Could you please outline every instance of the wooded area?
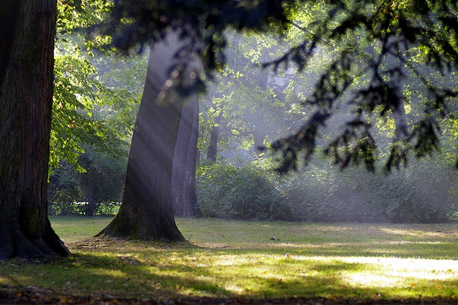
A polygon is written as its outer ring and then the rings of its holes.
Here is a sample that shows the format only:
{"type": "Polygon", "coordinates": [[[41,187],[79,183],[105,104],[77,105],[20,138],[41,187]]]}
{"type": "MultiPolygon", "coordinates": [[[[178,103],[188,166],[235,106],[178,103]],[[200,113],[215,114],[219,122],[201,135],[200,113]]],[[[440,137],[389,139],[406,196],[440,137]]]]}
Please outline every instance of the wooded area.
{"type": "MultiPolygon", "coordinates": [[[[458,4],[451,0],[425,1],[408,0],[326,1],[291,0],[225,1],[77,0],[47,0],[39,3],[5,0],[0,5],[0,214],[0,261],[70,256],[68,248],[54,231],[48,216],[108,216],[109,222],[92,234],[110,245],[119,239],[166,242],[191,240],[175,222],[175,217],[190,217],[203,224],[207,218],[246,220],[342,223],[446,223],[453,226],[458,220],[458,121],[456,103],[458,95],[458,4]]],[[[78,260],[79,247],[71,244],[70,251],[77,253],[68,260],[78,260]]],[[[437,294],[444,301],[457,296],[437,294]]],[[[448,245],[456,250],[456,240],[448,245]]]]}

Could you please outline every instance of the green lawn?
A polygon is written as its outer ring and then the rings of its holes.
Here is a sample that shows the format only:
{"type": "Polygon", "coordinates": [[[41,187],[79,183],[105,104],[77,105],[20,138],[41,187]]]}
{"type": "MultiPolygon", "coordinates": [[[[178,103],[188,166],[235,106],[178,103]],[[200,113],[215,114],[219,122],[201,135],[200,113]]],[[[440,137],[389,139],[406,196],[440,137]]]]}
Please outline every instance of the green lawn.
{"type": "Polygon", "coordinates": [[[247,222],[203,219],[178,219],[177,223],[189,243],[166,243],[126,241],[90,238],[109,222],[110,218],[86,218],[52,217],[51,221],[56,231],[69,246],[73,254],[69,259],[60,259],[44,264],[32,264],[14,260],[0,265],[0,284],[51,288],[57,292],[81,295],[94,295],[107,294],[128,297],[171,297],[194,296],[265,297],[274,298],[287,296],[391,299],[437,297],[458,298],[458,224],[419,225],[365,224],[330,224],[251,221],[247,222]]]}

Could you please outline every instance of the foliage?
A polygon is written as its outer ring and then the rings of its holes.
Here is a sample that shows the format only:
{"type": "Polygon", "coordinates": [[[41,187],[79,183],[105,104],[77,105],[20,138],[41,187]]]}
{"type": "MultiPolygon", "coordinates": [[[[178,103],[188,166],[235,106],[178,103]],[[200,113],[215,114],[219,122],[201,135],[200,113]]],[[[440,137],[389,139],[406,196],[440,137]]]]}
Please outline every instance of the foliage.
{"type": "MultiPolygon", "coordinates": [[[[456,72],[458,61],[458,35],[457,2],[452,0],[430,1],[405,0],[401,1],[381,0],[351,1],[268,0],[254,1],[178,1],[170,0],[158,2],[147,0],[132,1],[118,0],[107,22],[99,24],[98,32],[113,35],[113,45],[127,51],[138,45],[161,40],[169,29],[175,29],[188,39],[188,44],[177,55],[185,66],[188,57],[196,54],[202,58],[207,78],[211,78],[214,71],[220,71],[226,62],[225,49],[228,44],[226,30],[248,31],[288,36],[286,30],[293,28],[303,33],[293,35],[296,44],[276,59],[264,65],[277,71],[281,68],[295,65],[299,71],[311,69],[313,58],[329,47],[334,51],[331,61],[321,72],[310,94],[305,94],[305,103],[312,106],[313,110],[295,134],[275,142],[272,147],[279,156],[279,171],[284,172],[295,169],[302,163],[310,161],[325,127],[332,117],[341,110],[350,111],[352,117],[341,125],[339,134],[325,140],[324,151],[334,162],[344,168],[351,164],[364,164],[368,170],[374,170],[377,159],[377,141],[373,134],[373,117],[387,119],[398,114],[403,118],[402,110],[409,102],[403,85],[414,79],[419,81],[424,89],[426,101],[422,110],[409,127],[399,121],[399,132],[391,137],[392,144],[385,166],[387,171],[404,164],[412,152],[418,157],[429,155],[439,147],[440,121],[448,116],[458,94],[455,85],[450,86],[434,82],[437,74],[449,75],[456,72]],[[305,21],[298,24],[296,18],[305,21]]],[[[195,82],[198,87],[202,85],[203,77],[195,82]]],[[[310,91],[308,83],[302,91],[310,91]]],[[[253,52],[253,57],[260,55],[253,52]]]]}
{"type": "Polygon", "coordinates": [[[95,79],[97,72],[87,59],[70,55],[56,56],[55,71],[56,76],[53,109],[53,119],[52,123],[50,165],[52,169],[58,167],[60,160],[64,159],[69,163],[75,165],[81,171],[85,170],[77,164],[79,154],[84,153],[83,144],[91,144],[97,146],[102,150],[107,151],[117,156],[126,144],[123,138],[126,134],[125,129],[116,129],[109,125],[114,116],[103,116],[102,101],[113,103],[112,99],[117,99],[117,103],[135,103],[135,95],[122,90],[111,90],[95,79]]]}
{"type": "Polygon", "coordinates": [[[454,172],[434,163],[419,162],[405,170],[389,175],[368,173],[361,169],[354,168],[341,172],[327,161],[315,161],[302,173],[290,174],[281,178],[263,168],[259,163],[247,164],[238,168],[231,164],[215,163],[201,167],[198,180],[198,200],[203,216],[210,217],[245,219],[272,219],[337,222],[413,222],[422,223],[455,221],[458,210],[455,188],[458,178],[454,172]]]}
{"type": "Polygon", "coordinates": [[[83,215],[88,213],[88,202],[95,204],[95,214],[112,214],[118,208],[113,202],[119,202],[125,171],[128,143],[133,127],[141,92],[146,68],[144,57],[110,58],[99,52],[94,52],[90,48],[96,45],[103,45],[110,41],[106,38],[89,41],[83,39],[81,29],[89,27],[102,20],[113,4],[106,0],[86,1],[70,1],[58,1],[58,34],[55,53],[55,77],[50,159],[50,186],[49,197],[51,214],[64,215],[83,215]],[[117,74],[117,81],[112,81],[117,74]]]}
{"type": "MultiPolygon", "coordinates": [[[[90,48],[96,44],[106,44],[107,40],[93,41],[83,40],[81,29],[89,27],[101,21],[110,9],[112,3],[104,0],[86,1],[69,1],[58,1],[57,40],[55,52],[55,70],[54,93],[50,159],[49,163],[51,171],[59,167],[62,160],[75,166],[78,171],[82,172],[86,171],[78,162],[79,156],[85,152],[83,147],[89,145],[104,153],[114,156],[124,156],[127,144],[127,140],[130,136],[136,112],[140,94],[138,88],[117,87],[110,84],[104,76],[108,71],[99,68],[113,61],[105,56],[94,58],[95,54],[90,48]]],[[[119,65],[124,70],[117,84],[122,84],[123,80],[132,78],[125,66],[119,65]]],[[[135,63],[144,61],[131,58],[135,63]]]]}
{"type": "Polygon", "coordinates": [[[300,154],[308,162],[314,152],[319,133],[338,110],[351,108],[352,118],[341,126],[342,131],[325,146],[324,152],[337,164],[344,168],[351,164],[365,163],[367,169],[373,171],[377,159],[376,154],[377,143],[373,133],[371,118],[401,117],[401,121],[397,122],[399,130],[392,138],[393,144],[384,167],[387,171],[406,163],[410,153],[415,152],[417,158],[432,154],[438,147],[440,128],[439,123],[449,112],[458,95],[455,84],[442,84],[435,81],[436,72],[445,75],[453,74],[458,66],[457,30],[458,20],[456,16],[458,5],[450,1],[396,1],[343,2],[327,7],[327,17],[307,26],[307,31],[315,34],[271,64],[275,69],[289,61],[295,62],[300,70],[306,68],[316,49],[325,42],[331,44],[337,51],[331,63],[323,73],[306,103],[315,107],[314,113],[296,134],[272,144],[275,151],[280,151],[283,158],[280,162],[279,172],[284,172],[297,168],[297,162],[300,154]],[[428,97],[420,116],[408,128],[402,121],[404,104],[409,103],[403,92],[404,85],[414,79],[420,81],[428,97]],[[355,89],[355,79],[365,80],[355,89]]]}
{"type": "MultiPolygon", "coordinates": [[[[81,34],[83,29],[91,28],[95,24],[102,22],[108,15],[113,5],[112,1],[102,0],[93,0],[89,1],[75,0],[58,0],[57,3],[57,23],[56,21],[57,29],[58,39],[65,42],[71,34],[79,33],[81,34]]],[[[85,45],[89,48],[96,46],[102,46],[107,44],[112,40],[107,36],[98,36],[91,40],[85,41],[85,45]]],[[[90,51],[89,54],[94,55],[90,51]]]]}
{"type": "Polygon", "coordinates": [[[282,203],[282,198],[279,191],[275,186],[272,177],[269,177],[264,170],[251,166],[247,166],[238,168],[231,164],[224,164],[214,163],[207,165],[201,166],[197,184],[198,205],[203,215],[209,217],[231,218],[242,219],[287,219],[291,217],[288,207],[282,203]]]}
{"type": "Polygon", "coordinates": [[[48,213],[52,215],[66,215],[79,214],[83,213],[80,206],[75,204],[82,195],[82,191],[79,185],[78,179],[76,179],[77,173],[73,166],[63,162],[62,166],[55,170],[53,174],[50,178],[50,182],[48,186],[48,198],[49,202],[48,213]]]}
{"type": "Polygon", "coordinates": [[[85,153],[80,156],[78,161],[85,169],[84,173],[76,171],[73,165],[63,162],[59,168],[51,175],[49,187],[50,215],[88,215],[88,204],[94,204],[94,215],[113,215],[118,209],[118,202],[120,202],[123,188],[127,152],[119,156],[114,157],[102,152],[96,150],[94,147],[86,146],[85,153]]]}

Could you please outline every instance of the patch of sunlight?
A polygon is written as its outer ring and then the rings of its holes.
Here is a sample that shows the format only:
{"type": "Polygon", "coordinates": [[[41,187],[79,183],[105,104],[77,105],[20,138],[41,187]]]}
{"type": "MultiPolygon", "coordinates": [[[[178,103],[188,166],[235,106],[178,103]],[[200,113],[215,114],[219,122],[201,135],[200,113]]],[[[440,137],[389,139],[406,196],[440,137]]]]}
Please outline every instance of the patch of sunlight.
{"type": "Polygon", "coordinates": [[[4,285],[9,284],[9,283],[11,280],[7,278],[0,275],[0,285],[4,285]]]}
{"type": "Polygon", "coordinates": [[[221,255],[213,262],[213,266],[224,266],[247,265],[255,265],[259,263],[265,264],[267,259],[277,259],[281,256],[277,255],[268,255],[264,254],[260,255],[242,255],[236,254],[238,255],[221,255]]]}
{"type": "Polygon", "coordinates": [[[107,269],[99,268],[91,268],[93,269],[88,269],[87,272],[95,275],[104,276],[108,276],[116,278],[124,278],[128,277],[128,273],[124,272],[120,270],[107,269]]]}
{"type": "Polygon", "coordinates": [[[415,230],[388,228],[380,228],[381,231],[385,233],[397,235],[411,236],[416,237],[451,237],[453,236],[458,237],[458,232],[450,232],[436,231],[436,232],[420,230],[415,230]]]}
{"type": "Polygon", "coordinates": [[[344,276],[344,280],[350,285],[358,287],[370,288],[381,287],[386,287],[384,288],[392,287],[396,287],[401,285],[405,281],[399,278],[385,275],[376,274],[368,272],[363,273],[347,274],[344,276]]]}
{"type": "Polygon", "coordinates": [[[185,296],[204,296],[211,297],[212,295],[213,294],[209,291],[207,291],[199,289],[192,288],[192,287],[177,286],[174,288],[178,294],[185,296]]]}
{"type": "Polygon", "coordinates": [[[250,244],[252,248],[257,247],[261,247],[271,249],[291,248],[295,248],[299,249],[304,248],[313,248],[318,249],[323,248],[342,247],[351,245],[352,246],[359,246],[382,245],[409,245],[414,244],[419,245],[423,244],[428,245],[435,245],[444,244],[444,242],[436,241],[370,241],[364,242],[353,241],[349,242],[327,242],[318,244],[314,243],[304,243],[306,242],[298,243],[282,243],[260,244],[252,243],[250,244]]]}
{"type": "MultiPolygon", "coordinates": [[[[223,243],[194,243],[195,246],[211,249],[229,250],[242,249],[294,249],[302,250],[311,249],[337,249],[350,246],[353,247],[364,246],[362,247],[378,246],[415,245],[441,245],[445,243],[441,241],[366,241],[362,242],[358,241],[340,242],[322,242],[318,243],[306,242],[285,242],[253,243],[254,242],[246,243],[233,243],[229,244],[223,243]]],[[[379,251],[373,250],[374,254],[378,252],[382,254],[387,250],[381,249],[379,251]]]]}
{"type": "Polygon", "coordinates": [[[451,280],[455,279],[458,280],[458,276],[455,272],[441,271],[429,272],[423,271],[419,271],[411,272],[413,271],[404,272],[398,271],[394,271],[392,272],[388,272],[386,273],[387,275],[399,278],[405,278],[405,279],[409,278],[429,280],[440,280],[442,281],[447,280],[451,280]]]}
{"type": "Polygon", "coordinates": [[[322,225],[318,226],[312,226],[304,227],[302,228],[308,230],[313,231],[332,232],[352,231],[355,230],[355,227],[347,226],[336,224],[337,225],[329,226],[322,225]]]}
{"type": "Polygon", "coordinates": [[[383,257],[336,257],[334,258],[345,262],[354,263],[377,264],[381,264],[385,268],[390,268],[393,270],[401,270],[410,272],[416,270],[420,270],[430,272],[434,272],[443,270],[448,272],[451,271],[456,273],[456,276],[458,276],[458,260],[441,260],[423,259],[405,258],[383,257]]]}
{"type": "MultiPolygon", "coordinates": [[[[418,259],[386,258],[378,257],[334,257],[332,261],[338,261],[348,263],[355,263],[378,267],[374,271],[354,272],[349,271],[341,273],[342,280],[351,285],[368,288],[381,287],[396,287],[409,281],[424,280],[436,280],[440,281],[447,280],[458,280],[458,261],[454,260],[440,260],[418,259]]],[[[321,257],[295,257],[295,259],[311,261],[328,261],[329,259],[321,257]]]]}
{"type": "Polygon", "coordinates": [[[244,292],[245,290],[244,288],[239,285],[235,284],[231,284],[227,285],[224,287],[226,290],[236,294],[240,294],[244,292]]]}

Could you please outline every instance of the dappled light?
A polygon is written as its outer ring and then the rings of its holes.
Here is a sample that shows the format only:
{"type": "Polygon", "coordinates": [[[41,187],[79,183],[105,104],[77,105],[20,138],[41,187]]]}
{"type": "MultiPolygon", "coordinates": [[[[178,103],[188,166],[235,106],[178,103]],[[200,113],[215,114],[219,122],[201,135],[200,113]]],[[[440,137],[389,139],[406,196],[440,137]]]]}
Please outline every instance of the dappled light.
{"type": "Polygon", "coordinates": [[[381,231],[385,232],[385,233],[398,235],[405,236],[426,237],[454,237],[458,239],[458,232],[456,231],[441,231],[439,226],[436,231],[433,231],[425,232],[421,230],[410,229],[392,228],[381,228],[381,231]]]}
{"type": "MultiPolygon", "coordinates": [[[[69,244],[74,255],[68,260],[60,260],[47,264],[26,264],[19,262],[11,262],[0,266],[0,280],[2,285],[12,285],[14,280],[24,285],[38,287],[52,287],[64,293],[68,291],[93,294],[102,291],[107,294],[148,297],[168,296],[183,297],[188,296],[277,298],[287,296],[313,297],[386,298],[452,297],[456,295],[458,285],[458,262],[456,258],[457,244],[455,235],[434,236],[436,225],[424,225],[423,231],[416,225],[402,225],[403,231],[398,230],[399,225],[344,224],[335,226],[343,230],[332,230],[328,224],[275,222],[237,222],[202,219],[178,219],[178,224],[184,235],[193,234],[191,242],[174,244],[163,242],[126,241],[107,238],[75,240],[69,244]],[[270,240],[271,235],[296,241],[288,242],[270,240]],[[399,236],[399,232],[410,232],[413,230],[424,234],[399,236]],[[357,241],[362,232],[367,232],[366,241],[357,241]],[[33,273],[42,274],[41,280],[28,275],[33,273]],[[407,241],[402,240],[408,236],[414,239],[407,241]],[[281,235],[284,230],[290,233],[286,236],[281,235]]],[[[53,225],[63,238],[74,239],[70,230],[65,233],[70,219],[52,218],[53,225]]],[[[80,232],[89,232],[94,223],[73,219],[80,222],[80,232]]],[[[443,224],[440,229],[451,233],[457,229],[456,224],[443,224]]],[[[102,228],[110,219],[100,218],[97,225],[102,228]]]]}
{"type": "Polygon", "coordinates": [[[170,0],[46,0],[34,1],[0,0],[0,295],[0,304],[210,305],[263,304],[332,305],[355,304],[378,305],[449,305],[458,303],[458,1],[378,0],[355,1],[265,0],[174,1],[170,0]]]}

